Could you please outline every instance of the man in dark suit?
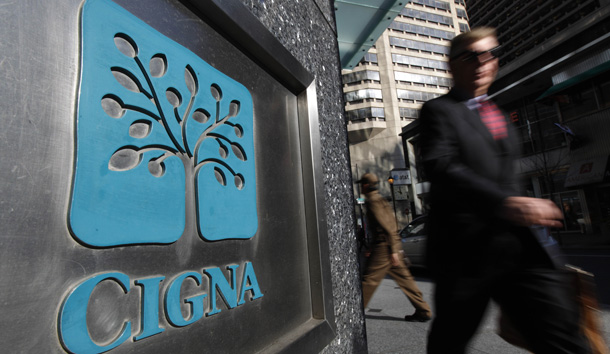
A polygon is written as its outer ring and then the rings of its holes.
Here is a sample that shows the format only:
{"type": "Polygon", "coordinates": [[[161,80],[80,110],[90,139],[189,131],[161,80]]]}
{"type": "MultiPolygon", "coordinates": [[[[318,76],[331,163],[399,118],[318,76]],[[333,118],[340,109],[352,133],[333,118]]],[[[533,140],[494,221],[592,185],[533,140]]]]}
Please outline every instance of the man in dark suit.
{"type": "Polygon", "coordinates": [[[448,94],[427,102],[422,108],[420,119],[421,128],[420,141],[421,154],[425,175],[431,181],[428,250],[428,263],[436,282],[435,297],[435,316],[428,339],[428,354],[464,353],[483,316],[490,300],[496,301],[535,353],[589,353],[579,329],[579,314],[572,295],[567,272],[553,268],[550,258],[538,243],[528,227],[535,225],[551,227],[561,226],[561,212],[551,201],[519,196],[514,168],[515,159],[519,154],[516,134],[499,108],[487,98],[487,92],[498,71],[497,38],[493,28],[478,28],[453,38],[450,52],[450,67],[454,80],[454,87],[448,94]]]}

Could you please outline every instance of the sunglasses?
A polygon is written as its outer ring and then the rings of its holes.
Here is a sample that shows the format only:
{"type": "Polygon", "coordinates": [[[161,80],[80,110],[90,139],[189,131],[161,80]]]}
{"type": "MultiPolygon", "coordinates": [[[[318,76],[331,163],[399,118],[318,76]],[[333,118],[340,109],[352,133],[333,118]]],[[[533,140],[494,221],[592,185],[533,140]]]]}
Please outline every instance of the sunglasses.
{"type": "Polygon", "coordinates": [[[479,61],[480,63],[484,63],[491,60],[498,58],[501,50],[501,46],[497,46],[489,50],[480,52],[474,51],[465,51],[455,57],[457,58],[461,58],[461,61],[466,62],[470,62],[479,61]]]}

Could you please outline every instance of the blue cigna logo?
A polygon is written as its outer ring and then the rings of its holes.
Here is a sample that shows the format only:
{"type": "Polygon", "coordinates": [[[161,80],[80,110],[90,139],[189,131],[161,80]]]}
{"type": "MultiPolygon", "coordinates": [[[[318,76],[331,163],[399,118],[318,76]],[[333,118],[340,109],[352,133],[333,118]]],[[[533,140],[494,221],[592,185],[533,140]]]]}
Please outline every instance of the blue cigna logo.
{"type": "Polygon", "coordinates": [[[76,160],[69,221],[74,238],[89,246],[104,247],[133,244],[172,243],[181,237],[188,221],[187,210],[195,210],[198,233],[206,240],[243,239],[251,238],[257,231],[256,190],[253,137],[253,106],[251,94],[244,86],[215,69],[189,50],[161,34],[119,6],[107,0],[89,0],[84,4],[82,18],[82,68],[76,130],[76,160]]]}

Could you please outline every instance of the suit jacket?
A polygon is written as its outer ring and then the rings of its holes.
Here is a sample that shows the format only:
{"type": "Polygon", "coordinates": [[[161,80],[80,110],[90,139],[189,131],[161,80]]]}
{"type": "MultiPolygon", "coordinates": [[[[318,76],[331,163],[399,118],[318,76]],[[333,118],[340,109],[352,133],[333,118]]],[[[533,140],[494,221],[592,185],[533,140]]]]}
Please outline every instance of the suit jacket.
{"type": "Polygon", "coordinates": [[[527,229],[511,225],[498,216],[499,208],[506,197],[519,195],[515,170],[515,161],[519,154],[518,141],[515,131],[507,121],[508,138],[495,140],[480,118],[478,112],[470,110],[465,104],[466,99],[454,89],[446,95],[427,102],[422,108],[420,118],[421,133],[419,143],[421,158],[426,178],[431,182],[430,199],[431,208],[428,226],[428,263],[432,270],[447,273],[476,273],[497,271],[513,265],[523,252],[538,257],[541,249],[527,229]]]}
{"type": "Polygon", "coordinates": [[[392,253],[398,253],[402,248],[398,232],[396,220],[390,204],[375,190],[370,192],[365,195],[366,199],[366,212],[367,226],[370,233],[371,231],[375,243],[387,242],[392,253]]]}

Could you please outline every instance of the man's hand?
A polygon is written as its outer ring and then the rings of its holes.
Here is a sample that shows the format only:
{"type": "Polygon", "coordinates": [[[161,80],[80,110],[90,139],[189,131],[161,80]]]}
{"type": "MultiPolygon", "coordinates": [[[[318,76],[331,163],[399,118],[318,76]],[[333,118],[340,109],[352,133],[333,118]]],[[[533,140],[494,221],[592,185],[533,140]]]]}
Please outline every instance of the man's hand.
{"type": "Polygon", "coordinates": [[[520,226],[527,226],[538,225],[550,227],[562,227],[562,223],[558,220],[564,219],[561,211],[551,200],[526,197],[507,197],[503,203],[501,213],[502,217],[520,226]]]}
{"type": "Polygon", "coordinates": [[[400,258],[398,253],[392,253],[391,258],[391,264],[394,268],[395,267],[399,266],[400,262],[400,258]]]}

